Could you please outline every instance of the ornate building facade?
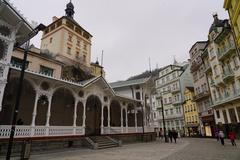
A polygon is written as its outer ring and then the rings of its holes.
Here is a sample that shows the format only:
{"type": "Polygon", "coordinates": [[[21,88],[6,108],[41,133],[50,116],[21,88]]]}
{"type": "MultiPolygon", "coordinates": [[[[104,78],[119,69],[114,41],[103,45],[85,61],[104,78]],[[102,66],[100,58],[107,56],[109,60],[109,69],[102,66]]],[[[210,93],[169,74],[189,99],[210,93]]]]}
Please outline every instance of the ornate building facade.
{"type": "Polygon", "coordinates": [[[240,111],[239,102],[240,97],[239,95],[240,83],[239,79],[240,75],[240,71],[239,67],[240,63],[239,58],[237,54],[233,36],[231,30],[228,20],[220,20],[217,15],[214,15],[214,21],[209,31],[209,42],[206,49],[206,54],[203,55],[207,76],[208,81],[210,85],[210,88],[213,105],[215,121],[217,128],[223,130],[227,133],[231,130],[233,130],[239,134],[240,111]]]}

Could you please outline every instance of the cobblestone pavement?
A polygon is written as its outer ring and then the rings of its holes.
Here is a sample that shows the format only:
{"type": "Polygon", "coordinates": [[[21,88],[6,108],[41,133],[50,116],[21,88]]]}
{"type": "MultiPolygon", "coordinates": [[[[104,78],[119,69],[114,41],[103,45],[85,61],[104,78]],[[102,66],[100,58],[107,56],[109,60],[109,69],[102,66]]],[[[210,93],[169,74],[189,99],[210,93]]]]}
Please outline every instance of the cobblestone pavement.
{"type": "Polygon", "coordinates": [[[221,146],[220,142],[218,142],[214,139],[185,139],[190,143],[186,147],[162,160],[240,160],[240,144],[238,140],[237,144],[239,146],[235,147],[231,146],[229,140],[225,140],[226,144],[225,146],[221,146]]]}
{"type": "Polygon", "coordinates": [[[42,154],[36,155],[31,156],[31,159],[38,160],[81,160],[103,160],[101,159],[108,160],[127,160],[125,159],[132,160],[240,160],[240,143],[238,142],[239,147],[232,147],[228,141],[226,146],[222,146],[214,139],[198,139],[187,138],[179,140],[177,144],[173,143],[166,143],[158,141],[155,142],[143,143],[128,144],[121,147],[106,149],[99,150],[83,149],[77,149],[55,153],[42,154]]]}

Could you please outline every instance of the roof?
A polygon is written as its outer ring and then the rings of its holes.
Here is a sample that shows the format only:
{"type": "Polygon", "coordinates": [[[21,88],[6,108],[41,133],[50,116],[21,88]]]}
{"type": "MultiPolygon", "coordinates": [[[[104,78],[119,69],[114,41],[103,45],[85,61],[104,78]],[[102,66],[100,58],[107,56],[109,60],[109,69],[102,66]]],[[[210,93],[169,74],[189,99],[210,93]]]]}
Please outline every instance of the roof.
{"type": "Polygon", "coordinates": [[[190,86],[186,86],[186,90],[187,89],[191,91],[194,92],[194,87],[190,86]]]}
{"type": "Polygon", "coordinates": [[[17,28],[18,28],[16,35],[16,42],[14,43],[19,43],[20,45],[24,43],[25,43],[27,37],[28,39],[29,35],[33,30],[33,26],[30,25],[30,24],[23,16],[9,1],[10,0],[0,0],[0,19],[3,20],[3,24],[4,22],[8,23],[4,25],[12,25],[8,27],[11,28],[9,27],[13,26],[17,28]]]}
{"type": "Polygon", "coordinates": [[[47,26],[45,27],[47,28],[53,24],[56,23],[64,18],[70,21],[75,24],[75,25],[79,27],[84,31],[90,35],[92,38],[93,36],[91,34],[82,27],[80,26],[78,22],[77,22],[73,19],[69,17],[65,16],[62,16],[62,17],[51,23],[47,26]]]}
{"type": "Polygon", "coordinates": [[[230,26],[228,22],[228,19],[221,20],[217,18],[219,17],[216,15],[212,16],[214,17],[214,20],[209,30],[209,34],[210,33],[214,30],[219,27],[229,27],[230,26]]]}
{"type": "Polygon", "coordinates": [[[112,88],[117,88],[127,86],[136,85],[145,83],[152,77],[149,77],[145,78],[131,80],[123,81],[114,82],[109,84],[112,88]]]}
{"type": "MultiPolygon", "coordinates": [[[[207,45],[207,41],[198,41],[194,43],[194,44],[189,51],[190,52],[197,44],[202,43],[206,43],[207,45]]],[[[204,48],[205,48],[205,47],[204,46],[204,48]]]]}

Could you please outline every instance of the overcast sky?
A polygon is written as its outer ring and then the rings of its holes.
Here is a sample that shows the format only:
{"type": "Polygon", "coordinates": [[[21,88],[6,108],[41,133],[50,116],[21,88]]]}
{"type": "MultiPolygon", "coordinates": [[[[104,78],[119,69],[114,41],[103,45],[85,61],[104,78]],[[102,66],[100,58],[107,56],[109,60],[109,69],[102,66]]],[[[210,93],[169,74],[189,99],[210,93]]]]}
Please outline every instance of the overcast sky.
{"type": "MultiPolygon", "coordinates": [[[[189,59],[189,50],[196,41],[206,40],[209,28],[213,21],[212,14],[216,11],[221,19],[228,18],[227,12],[223,8],[223,0],[72,0],[75,7],[75,13],[74,18],[79,24],[93,35],[92,44],[92,61],[96,61],[97,57],[101,58],[101,50],[104,50],[104,61],[103,65],[105,69],[107,81],[111,82],[119,80],[123,80],[133,75],[141,73],[149,68],[148,60],[150,56],[152,69],[156,68],[157,63],[159,67],[167,65],[173,62],[173,54],[179,62],[189,59]]],[[[62,17],[65,13],[64,9],[69,0],[10,0],[29,21],[34,21],[48,25],[52,20],[52,16],[62,17]]],[[[32,41],[37,46],[39,47],[41,34],[32,41]]]]}

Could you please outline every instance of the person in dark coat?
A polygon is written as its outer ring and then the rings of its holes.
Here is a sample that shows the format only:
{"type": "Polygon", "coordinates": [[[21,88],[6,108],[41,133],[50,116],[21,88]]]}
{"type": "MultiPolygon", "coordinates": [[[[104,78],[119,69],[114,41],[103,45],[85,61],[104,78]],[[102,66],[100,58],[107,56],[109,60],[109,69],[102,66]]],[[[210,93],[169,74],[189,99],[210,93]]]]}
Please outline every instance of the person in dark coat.
{"type": "Polygon", "coordinates": [[[178,138],[178,132],[175,130],[173,130],[172,133],[173,138],[175,143],[176,143],[176,139],[178,138]]]}
{"type": "Polygon", "coordinates": [[[170,140],[171,144],[172,142],[173,134],[171,130],[168,130],[168,136],[170,140]]]}

